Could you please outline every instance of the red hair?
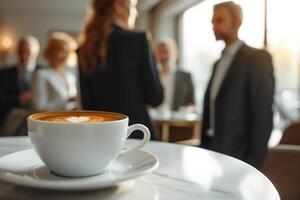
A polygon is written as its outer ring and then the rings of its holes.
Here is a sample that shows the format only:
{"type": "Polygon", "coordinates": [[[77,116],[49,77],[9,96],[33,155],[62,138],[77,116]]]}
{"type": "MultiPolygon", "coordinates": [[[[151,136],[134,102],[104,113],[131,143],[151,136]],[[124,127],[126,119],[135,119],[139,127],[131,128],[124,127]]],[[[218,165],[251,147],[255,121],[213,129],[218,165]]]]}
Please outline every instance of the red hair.
{"type": "Polygon", "coordinates": [[[113,22],[115,16],[115,12],[114,5],[117,0],[94,0],[92,6],[92,12],[90,17],[87,23],[84,33],[84,40],[83,44],[78,53],[80,66],[84,73],[90,73],[98,67],[103,67],[105,63],[106,59],[107,51],[107,45],[109,37],[111,30],[111,26],[113,22]]]}

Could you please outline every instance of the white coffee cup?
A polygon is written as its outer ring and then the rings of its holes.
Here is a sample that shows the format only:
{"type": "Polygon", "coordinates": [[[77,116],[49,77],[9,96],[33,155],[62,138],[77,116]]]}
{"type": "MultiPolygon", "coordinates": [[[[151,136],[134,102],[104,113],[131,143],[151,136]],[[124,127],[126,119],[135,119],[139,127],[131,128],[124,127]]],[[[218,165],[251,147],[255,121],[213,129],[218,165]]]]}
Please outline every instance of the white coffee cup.
{"type": "Polygon", "coordinates": [[[28,117],[28,133],[32,144],[35,150],[41,159],[51,171],[59,175],[71,177],[80,177],[93,176],[105,172],[110,169],[111,162],[120,156],[131,151],[141,148],[147,144],[150,138],[150,132],[146,126],[139,124],[132,125],[128,127],[128,117],[124,115],[116,113],[92,111],[60,111],[58,112],[47,112],[34,114],[28,117]],[[126,141],[130,134],[136,130],[140,130],[144,135],[143,140],[136,145],[123,150],[126,141]],[[92,118],[86,116],[97,116],[106,120],[108,119],[104,117],[114,116],[113,120],[101,121],[88,121],[92,118]],[[57,116],[61,118],[54,118],[57,116]],[[62,116],[68,116],[65,118],[62,116]]]}

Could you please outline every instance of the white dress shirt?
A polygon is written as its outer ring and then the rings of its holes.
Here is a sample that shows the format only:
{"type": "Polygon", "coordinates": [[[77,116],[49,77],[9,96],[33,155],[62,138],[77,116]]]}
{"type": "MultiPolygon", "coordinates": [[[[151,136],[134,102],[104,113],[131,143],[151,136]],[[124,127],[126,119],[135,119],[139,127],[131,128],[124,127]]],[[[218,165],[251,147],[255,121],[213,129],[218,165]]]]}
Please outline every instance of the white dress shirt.
{"type": "Polygon", "coordinates": [[[238,40],[231,45],[227,48],[223,50],[222,55],[216,67],[215,73],[213,78],[212,80],[209,98],[210,103],[209,104],[209,114],[210,118],[209,123],[210,121],[209,128],[207,134],[209,136],[214,136],[215,132],[214,128],[215,126],[215,102],[222,84],[230,66],[236,54],[242,45],[244,41],[238,40]]]}

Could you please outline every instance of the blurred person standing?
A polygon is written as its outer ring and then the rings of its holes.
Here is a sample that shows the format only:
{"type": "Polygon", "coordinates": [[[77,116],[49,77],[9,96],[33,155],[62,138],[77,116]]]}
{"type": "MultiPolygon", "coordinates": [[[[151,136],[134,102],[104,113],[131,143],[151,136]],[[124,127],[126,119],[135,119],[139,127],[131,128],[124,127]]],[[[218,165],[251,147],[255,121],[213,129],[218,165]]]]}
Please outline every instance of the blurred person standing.
{"type": "MultiPolygon", "coordinates": [[[[159,77],[147,37],[146,33],[132,31],[137,14],[136,6],[137,0],[104,0],[100,1],[94,0],[92,6],[92,11],[84,32],[84,41],[81,47],[78,51],[80,68],[80,81],[82,105],[84,109],[91,110],[97,110],[117,112],[125,114],[129,117],[129,124],[133,124],[138,123],[143,124],[149,128],[151,133],[151,139],[154,139],[154,132],[150,118],[147,112],[146,105],[158,106],[163,100],[163,90],[160,82],[159,77]]],[[[131,137],[138,138],[139,134],[134,133],[131,137]]]]}
{"type": "Polygon", "coordinates": [[[192,79],[191,74],[178,69],[177,63],[179,55],[178,48],[176,42],[170,38],[166,38],[158,43],[156,47],[156,59],[160,73],[161,80],[164,88],[165,96],[164,100],[163,105],[172,110],[177,110],[183,106],[194,106],[195,102],[194,95],[194,87],[192,79]]]}
{"type": "Polygon", "coordinates": [[[273,116],[272,107],[274,91],[274,82],[272,59],[269,53],[263,50],[256,49],[247,45],[238,38],[238,31],[242,23],[242,10],[240,6],[233,2],[229,1],[215,5],[212,20],[213,28],[216,39],[225,41],[225,48],[222,52],[221,58],[215,63],[212,75],[204,99],[204,107],[201,146],[202,147],[229,155],[237,158],[257,168],[261,166],[267,150],[268,141],[272,130],[273,122],[273,116]]]}
{"type": "Polygon", "coordinates": [[[9,66],[4,69],[0,70],[0,125],[2,122],[2,131],[8,135],[15,134],[14,131],[23,132],[25,131],[17,130],[19,126],[24,126],[21,125],[28,114],[31,110],[32,93],[31,90],[31,77],[41,66],[37,64],[36,59],[38,55],[39,51],[39,41],[34,37],[29,35],[20,39],[17,45],[17,64],[9,66]],[[15,121],[12,124],[12,118],[15,121]]]}
{"type": "Polygon", "coordinates": [[[33,90],[33,106],[34,110],[39,112],[42,111],[68,110],[77,108],[78,104],[77,97],[76,79],[75,75],[66,69],[65,64],[71,52],[76,49],[72,49],[73,45],[75,42],[72,37],[65,33],[59,32],[51,34],[44,50],[44,57],[49,64],[37,72],[32,84],[33,90]]]}

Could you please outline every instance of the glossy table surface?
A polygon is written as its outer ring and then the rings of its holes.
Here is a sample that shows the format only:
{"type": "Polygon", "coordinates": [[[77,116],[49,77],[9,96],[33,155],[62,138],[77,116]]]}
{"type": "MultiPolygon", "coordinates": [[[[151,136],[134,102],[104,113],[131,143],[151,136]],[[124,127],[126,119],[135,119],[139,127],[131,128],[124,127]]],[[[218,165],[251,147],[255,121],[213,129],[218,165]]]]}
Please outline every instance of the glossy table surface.
{"type": "MultiPolygon", "coordinates": [[[[206,199],[215,200],[219,199],[234,200],[236,199],[255,200],[261,199],[266,200],[275,200],[280,199],[277,191],[270,181],[262,174],[254,168],[236,159],[220,154],[194,147],[158,142],[151,142],[144,148],[159,157],[160,164],[157,170],[150,174],[120,184],[112,188],[93,191],[81,192],[62,192],[36,189],[19,186],[0,181],[0,199],[19,200],[41,200],[55,199],[60,200],[92,200],[96,199],[123,200],[168,200],[179,199],[193,200],[206,199]]],[[[11,137],[9,138],[0,138],[0,157],[10,153],[32,148],[28,137],[11,137]]],[[[130,141],[131,144],[137,141],[130,141]]]]}

